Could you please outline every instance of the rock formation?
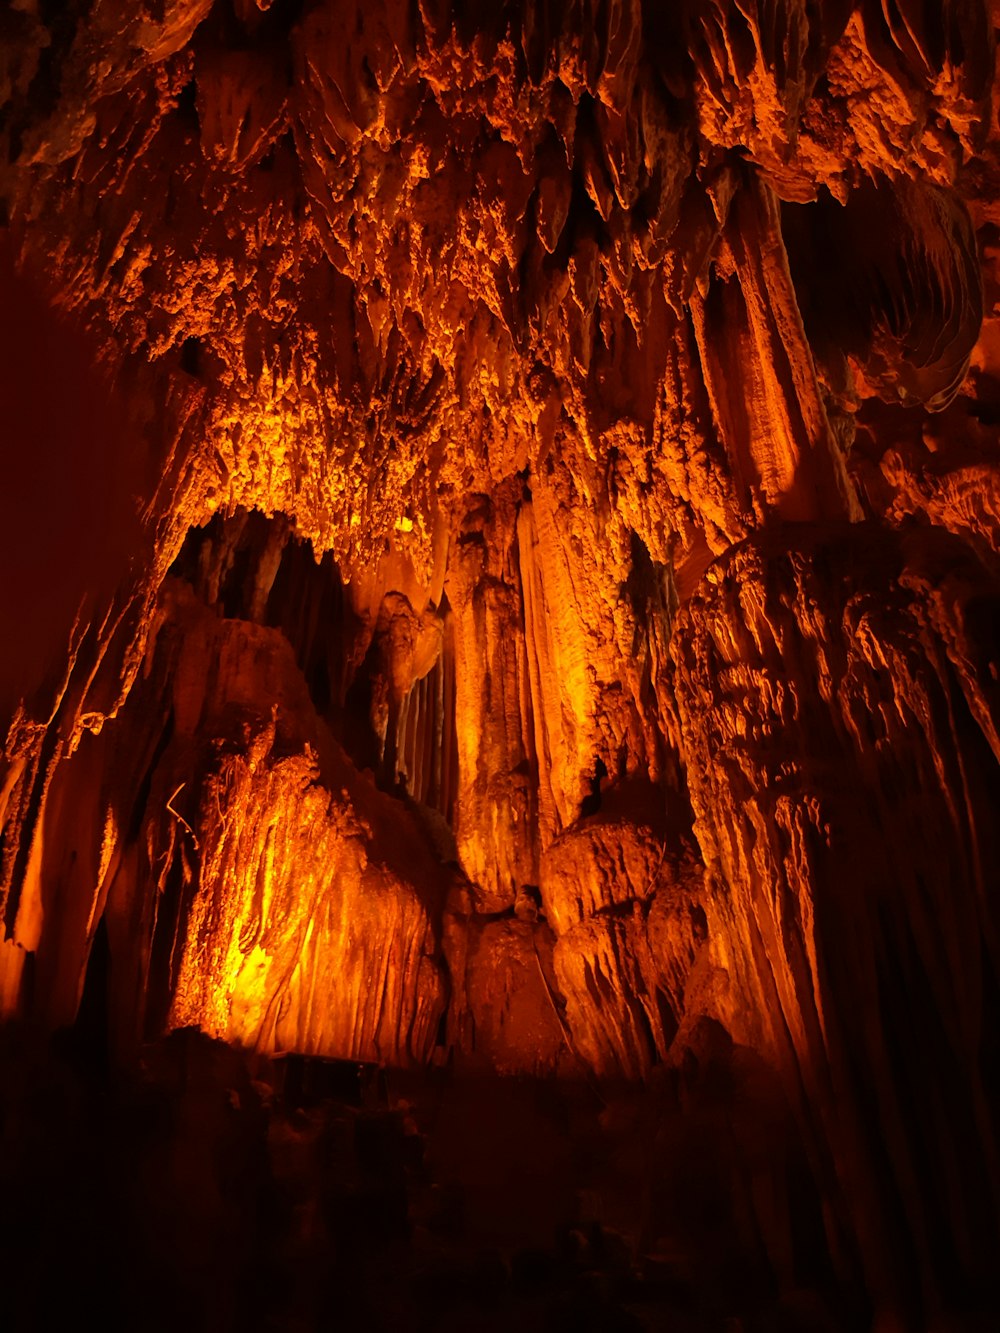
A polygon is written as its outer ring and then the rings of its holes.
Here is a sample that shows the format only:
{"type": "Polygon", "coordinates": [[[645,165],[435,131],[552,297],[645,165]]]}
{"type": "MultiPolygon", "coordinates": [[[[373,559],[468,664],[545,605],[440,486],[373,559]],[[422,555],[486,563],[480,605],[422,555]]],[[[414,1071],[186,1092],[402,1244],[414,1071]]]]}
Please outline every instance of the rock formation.
{"type": "Polygon", "coordinates": [[[753,1144],[753,1079],[805,1159],[836,1278],[883,1327],[925,1328],[990,1307],[1000,1216],[997,1031],[1000,1020],[1000,685],[1000,136],[996,130],[994,12],[981,1],[474,0],[18,0],[0,16],[0,166],[4,421],[0,709],[0,1010],[47,1033],[73,1023],[84,998],[101,991],[116,1055],[189,1024],[248,1050],[630,1083],[672,1076],[683,1090],[722,1068],[764,1247],[781,1280],[796,1280],[779,1151],[753,1144]]]}

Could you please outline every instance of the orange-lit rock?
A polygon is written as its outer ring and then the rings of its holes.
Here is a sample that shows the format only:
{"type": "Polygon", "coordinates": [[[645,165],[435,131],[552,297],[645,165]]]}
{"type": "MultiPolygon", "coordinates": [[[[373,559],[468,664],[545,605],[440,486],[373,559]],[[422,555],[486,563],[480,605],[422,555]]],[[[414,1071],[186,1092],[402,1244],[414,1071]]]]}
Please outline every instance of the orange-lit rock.
{"type": "Polygon", "coordinates": [[[186,943],[178,964],[169,1024],[198,1026],[210,1034],[250,1048],[350,1057],[402,1065],[427,1059],[444,999],[430,920],[412,886],[369,858],[370,831],[355,819],[352,807],[324,790],[312,755],[272,761],[273,732],[267,731],[252,742],[247,756],[228,761],[208,780],[202,798],[205,813],[198,823],[199,879],[185,926],[186,943]]]}
{"type": "Polygon", "coordinates": [[[688,748],[697,833],[709,877],[707,916],[712,955],[728,981],[717,1014],[739,1041],[766,1051],[783,1074],[809,1141],[827,1146],[828,1197],[844,1199],[843,1229],[857,1235],[873,1290],[905,1281],[893,1267],[903,1252],[914,1252],[929,1271],[949,1229],[957,1265],[971,1272],[983,1261],[979,1236],[961,1231],[964,1209],[991,1211],[996,1206],[995,1135],[988,1109],[992,1042],[981,1026],[996,983],[990,943],[996,932],[993,884],[1000,854],[994,815],[998,692],[989,630],[996,614],[996,587],[979,560],[948,534],[915,532],[903,540],[864,524],[848,531],[778,532],[736,550],[682,614],[691,632],[677,637],[679,704],[688,748]],[[928,1159],[918,1136],[930,1132],[951,1144],[945,1159],[928,1159]],[[953,1189],[943,1213],[929,1202],[953,1189]],[[961,1123],[965,1134],[953,1140],[944,1126],[961,1123]],[[951,1070],[950,1076],[927,1078],[928,1067],[951,1070]],[[911,1097],[921,1098],[921,1117],[912,1114],[911,1097]],[[892,1197],[874,1182],[892,1179],[892,1197]]]}
{"type": "Polygon", "coordinates": [[[0,528],[0,1012],[52,1032],[97,1007],[119,1058],[185,1024],[251,1049],[498,1074],[651,1085],[665,1180],[679,1181],[683,1144],[700,1144],[741,1261],[795,1286],[795,1217],[823,1218],[810,1246],[864,1317],[917,1331],[987,1305],[1000,1223],[998,1128],[990,1081],[997,1058],[997,581],[1000,576],[1000,180],[995,89],[995,6],[960,0],[468,4],[343,0],[25,4],[0,16],[0,156],[6,453],[0,528]]]}
{"type": "Polygon", "coordinates": [[[509,1074],[551,1074],[560,1070],[579,1074],[563,1010],[564,1002],[553,973],[551,932],[537,922],[533,900],[525,899],[527,910],[512,918],[478,920],[461,901],[454,902],[446,920],[446,952],[454,989],[451,1004],[452,1035],[467,1068],[509,1074]]]}
{"type": "MultiPolygon", "coordinates": [[[[553,963],[560,990],[566,998],[566,1020],[575,1048],[594,1069],[631,1078],[645,1077],[654,1062],[666,1056],[684,1014],[686,985],[696,954],[705,937],[705,919],[701,899],[701,869],[689,854],[682,862],[665,827],[660,833],[624,817],[592,815],[564,834],[544,855],[541,868],[541,901],[557,936],[553,963]]],[[[627,808],[637,799],[633,794],[621,803],[627,808]]]]}

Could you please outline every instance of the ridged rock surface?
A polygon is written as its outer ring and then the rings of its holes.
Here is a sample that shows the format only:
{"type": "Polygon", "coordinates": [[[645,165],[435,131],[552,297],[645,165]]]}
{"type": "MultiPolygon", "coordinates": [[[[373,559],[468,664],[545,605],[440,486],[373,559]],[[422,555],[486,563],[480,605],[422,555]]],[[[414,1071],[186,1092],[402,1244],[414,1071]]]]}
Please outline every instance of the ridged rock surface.
{"type": "Polygon", "coordinates": [[[1000,160],[996,130],[994,10],[977,0],[532,1],[488,6],[433,0],[25,3],[0,14],[0,389],[7,442],[0,498],[0,1011],[51,1032],[96,1002],[121,1056],[184,1024],[255,1050],[668,1086],[681,1109],[707,1105],[733,1179],[731,1206],[785,1285],[796,1282],[795,1199],[813,1198],[835,1277],[869,1317],[914,1330],[986,1303],[1000,1230],[996,1031],[1000,1015],[997,677],[1000,574],[1000,160]],[[781,1133],[755,1138],[740,1099],[752,1083],[776,1115],[781,1133]],[[787,1179],[782,1135],[806,1164],[806,1186],[787,1179]]]}

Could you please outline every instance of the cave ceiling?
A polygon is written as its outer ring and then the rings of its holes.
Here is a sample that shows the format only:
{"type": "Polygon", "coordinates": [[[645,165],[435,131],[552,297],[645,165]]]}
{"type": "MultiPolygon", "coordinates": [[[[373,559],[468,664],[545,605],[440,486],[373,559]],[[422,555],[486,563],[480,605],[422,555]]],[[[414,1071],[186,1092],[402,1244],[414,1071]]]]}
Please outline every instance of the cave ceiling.
{"type": "Polygon", "coordinates": [[[979,329],[981,300],[974,226],[986,222],[993,30],[981,5],[719,4],[375,5],[281,3],[120,5],[16,6],[5,16],[4,196],[24,263],[53,281],[61,305],[85,317],[112,360],[130,364],[177,435],[190,476],[182,500],[190,524],[238,506],[288,514],[299,533],[352,570],[397,546],[429,586],[437,548],[462,522],[471,495],[490,496],[507,478],[561,465],[572,492],[623,496],[604,521],[613,545],[635,530],[655,557],[681,566],[702,546],[717,555],[773,511],[792,518],[857,513],[844,462],[857,407],[872,397],[944,407],[962,383],[979,329]],[[735,384],[737,367],[774,342],[776,381],[735,384]],[[814,338],[803,337],[802,315],[821,325],[814,338]],[[783,236],[797,239],[791,277],[783,236]]]}

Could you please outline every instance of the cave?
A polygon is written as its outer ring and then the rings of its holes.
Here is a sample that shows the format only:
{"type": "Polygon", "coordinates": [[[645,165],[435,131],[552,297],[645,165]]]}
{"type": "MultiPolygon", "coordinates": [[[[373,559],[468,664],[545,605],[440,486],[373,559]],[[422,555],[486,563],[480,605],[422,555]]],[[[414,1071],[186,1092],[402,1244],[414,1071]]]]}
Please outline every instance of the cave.
{"type": "Polygon", "coordinates": [[[12,0],[0,20],[0,1325],[19,1333],[77,1322],[110,1330],[293,1333],[979,1333],[1000,1323],[1000,148],[994,2],[962,0],[12,0]]]}

